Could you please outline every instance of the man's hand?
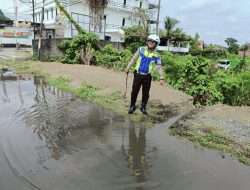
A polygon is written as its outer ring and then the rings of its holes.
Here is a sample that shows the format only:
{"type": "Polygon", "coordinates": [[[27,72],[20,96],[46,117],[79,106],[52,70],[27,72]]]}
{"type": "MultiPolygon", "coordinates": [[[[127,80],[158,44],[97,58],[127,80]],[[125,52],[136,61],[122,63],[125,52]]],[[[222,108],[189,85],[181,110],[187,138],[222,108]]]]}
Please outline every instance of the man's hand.
{"type": "Polygon", "coordinates": [[[160,85],[163,86],[164,84],[164,79],[160,79],[160,85]]]}

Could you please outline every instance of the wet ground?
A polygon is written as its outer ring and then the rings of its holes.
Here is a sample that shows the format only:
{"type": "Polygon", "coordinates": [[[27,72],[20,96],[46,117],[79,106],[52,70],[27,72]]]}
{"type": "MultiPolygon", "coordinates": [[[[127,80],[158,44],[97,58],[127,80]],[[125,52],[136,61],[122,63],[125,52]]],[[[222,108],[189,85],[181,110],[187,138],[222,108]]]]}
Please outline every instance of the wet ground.
{"type": "Polygon", "coordinates": [[[176,118],[169,119],[166,123],[158,125],[153,128],[146,128],[142,125],[135,124],[124,118],[91,103],[82,101],[69,94],[46,85],[41,78],[35,77],[34,80],[0,81],[0,190],[7,190],[84,190],[164,190],[168,189],[175,190],[209,190],[213,189],[224,190],[248,190],[250,186],[250,168],[242,165],[237,161],[216,151],[207,150],[197,147],[186,141],[168,135],[168,127],[176,118]]]}
{"type": "Polygon", "coordinates": [[[32,49],[30,48],[21,48],[17,50],[16,48],[0,48],[0,61],[5,60],[5,61],[18,60],[26,60],[31,58],[32,56],[32,49]]]}

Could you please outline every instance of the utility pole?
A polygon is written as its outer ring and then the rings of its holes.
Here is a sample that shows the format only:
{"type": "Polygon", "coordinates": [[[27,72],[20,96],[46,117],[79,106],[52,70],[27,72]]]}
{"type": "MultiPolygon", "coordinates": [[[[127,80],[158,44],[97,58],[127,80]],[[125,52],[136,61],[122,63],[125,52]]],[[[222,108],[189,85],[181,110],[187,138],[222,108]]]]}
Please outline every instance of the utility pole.
{"type": "Polygon", "coordinates": [[[161,4],[161,0],[158,0],[158,8],[157,6],[158,10],[157,17],[156,30],[156,34],[159,35],[159,31],[160,19],[160,10],[161,4]]]}
{"type": "Polygon", "coordinates": [[[43,28],[44,14],[44,10],[45,0],[43,0],[42,8],[42,12],[40,26],[39,38],[38,45],[38,57],[39,61],[41,57],[41,42],[43,34],[42,35],[43,28]]]}
{"type": "Polygon", "coordinates": [[[35,40],[35,4],[34,0],[32,0],[32,10],[33,24],[33,40],[35,40]]]}

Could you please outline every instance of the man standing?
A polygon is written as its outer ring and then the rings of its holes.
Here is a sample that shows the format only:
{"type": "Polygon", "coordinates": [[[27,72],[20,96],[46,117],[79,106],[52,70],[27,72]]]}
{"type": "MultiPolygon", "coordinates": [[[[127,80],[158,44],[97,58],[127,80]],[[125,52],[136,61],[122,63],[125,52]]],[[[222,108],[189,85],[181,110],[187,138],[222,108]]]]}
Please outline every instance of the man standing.
{"type": "Polygon", "coordinates": [[[135,65],[134,73],[134,77],[131,96],[131,102],[130,107],[128,112],[129,114],[133,114],[135,112],[136,108],[136,103],[137,97],[141,87],[142,85],[142,100],[141,107],[140,109],[143,114],[147,115],[147,111],[146,108],[148,101],[149,97],[149,93],[151,85],[152,78],[151,73],[154,66],[155,65],[160,75],[160,84],[163,85],[164,83],[164,79],[163,72],[161,64],[161,60],[160,56],[156,50],[157,46],[160,44],[160,40],[159,36],[155,35],[149,35],[147,41],[147,46],[145,47],[140,47],[135,54],[128,65],[126,69],[126,73],[128,74],[130,68],[134,65],[135,65]]]}

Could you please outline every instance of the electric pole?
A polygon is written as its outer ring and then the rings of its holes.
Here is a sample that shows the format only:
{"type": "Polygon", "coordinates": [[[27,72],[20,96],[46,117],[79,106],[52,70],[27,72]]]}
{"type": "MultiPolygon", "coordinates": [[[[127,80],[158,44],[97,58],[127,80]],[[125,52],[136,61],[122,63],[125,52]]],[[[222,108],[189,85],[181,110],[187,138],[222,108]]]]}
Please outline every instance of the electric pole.
{"type": "Polygon", "coordinates": [[[42,35],[43,30],[43,26],[44,16],[44,12],[45,0],[43,0],[42,8],[42,12],[40,26],[39,38],[38,45],[38,57],[39,61],[41,57],[41,44],[43,33],[42,35]]]}
{"type": "Polygon", "coordinates": [[[34,0],[32,0],[32,10],[33,24],[33,40],[35,40],[35,4],[34,0]]]}
{"type": "Polygon", "coordinates": [[[156,34],[159,35],[159,31],[160,19],[160,10],[161,4],[161,0],[158,0],[158,8],[157,6],[158,10],[157,17],[156,30],[156,34]]]}

